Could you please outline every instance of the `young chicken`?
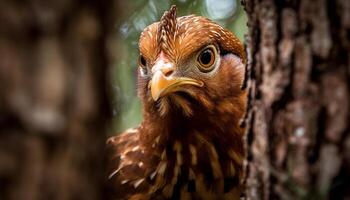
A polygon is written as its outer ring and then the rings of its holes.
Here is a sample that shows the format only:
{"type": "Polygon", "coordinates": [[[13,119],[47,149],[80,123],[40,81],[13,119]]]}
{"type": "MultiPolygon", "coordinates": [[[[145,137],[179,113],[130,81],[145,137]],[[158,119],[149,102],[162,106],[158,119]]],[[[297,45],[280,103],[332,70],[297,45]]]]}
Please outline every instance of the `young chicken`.
{"type": "Polygon", "coordinates": [[[242,164],[244,156],[243,141],[244,129],[239,126],[239,121],[245,112],[247,94],[241,87],[244,77],[244,64],[246,59],[243,46],[235,35],[214,22],[206,18],[192,15],[176,18],[176,7],[172,6],[170,10],[165,12],[160,21],[149,25],[141,34],[139,42],[139,55],[138,92],[143,104],[143,121],[138,128],[130,129],[119,135],[109,138],[107,142],[109,166],[108,183],[113,199],[240,199],[240,179],[242,175],[242,164]]]}

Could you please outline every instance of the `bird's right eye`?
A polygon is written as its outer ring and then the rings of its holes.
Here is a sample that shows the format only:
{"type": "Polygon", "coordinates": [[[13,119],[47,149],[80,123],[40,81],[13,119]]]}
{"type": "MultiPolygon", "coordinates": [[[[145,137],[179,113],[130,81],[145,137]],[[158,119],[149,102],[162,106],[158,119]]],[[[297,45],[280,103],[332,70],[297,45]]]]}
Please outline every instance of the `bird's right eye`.
{"type": "Polygon", "coordinates": [[[139,63],[141,75],[144,76],[147,74],[147,62],[144,56],[142,55],[140,55],[139,58],[138,65],[139,63]]]}
{"type": "Polygon", "coordinates": [[[140,55],[139,58],[139,65],[144,68],[145,68],[147,63],[146,60],[143,55],[140,55]]]}

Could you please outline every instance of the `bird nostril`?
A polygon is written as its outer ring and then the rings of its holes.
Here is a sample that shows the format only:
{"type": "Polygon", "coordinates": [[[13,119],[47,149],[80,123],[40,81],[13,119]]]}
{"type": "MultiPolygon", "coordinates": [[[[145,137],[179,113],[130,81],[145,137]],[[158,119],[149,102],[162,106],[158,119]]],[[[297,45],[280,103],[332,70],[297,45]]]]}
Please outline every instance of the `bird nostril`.
{"type": "Polygon", "coordinates": [[[168,70],[164,72],[164,74],[167,78],[168,77],[174,73],[174,70],[170,69],[172,70],[168,70]]]}

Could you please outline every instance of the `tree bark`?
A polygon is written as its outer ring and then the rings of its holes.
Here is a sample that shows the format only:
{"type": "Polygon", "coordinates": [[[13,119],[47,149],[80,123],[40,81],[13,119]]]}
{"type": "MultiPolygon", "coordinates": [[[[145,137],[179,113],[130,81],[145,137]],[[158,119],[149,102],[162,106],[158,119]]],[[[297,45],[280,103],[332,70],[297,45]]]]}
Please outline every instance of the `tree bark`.
{"type": "Polygon", "coordinates": [[[49,1],[40,0],[32,1],[20,1],[6,0],[0,2],[0,130],[0,199],[61,199],[104,199],[104,143],[106,136],[106,122],[110,111],[107,90],[107,70],[110,63],[110,57],[107,44],[114,30],[112,13],[117,13],[113,2],[103,1],[64,1],[59,0],[49,1]]]}
{"type": "Polygon", "coordinates": [[[245,124],[247,128],[247,143],[246,190],[245,194],[247,199],[341,199],[350,198],[350,109],[349,105],[350,79],[350,1],[336,0],[318,0],[314,1],[304,0],[282,1],[274,0],[244,0],[243,4],[247,12],[249,31],[246,42],[248,55],[247,76],[247,85],[249,93],[249,104],[245,124]]]}

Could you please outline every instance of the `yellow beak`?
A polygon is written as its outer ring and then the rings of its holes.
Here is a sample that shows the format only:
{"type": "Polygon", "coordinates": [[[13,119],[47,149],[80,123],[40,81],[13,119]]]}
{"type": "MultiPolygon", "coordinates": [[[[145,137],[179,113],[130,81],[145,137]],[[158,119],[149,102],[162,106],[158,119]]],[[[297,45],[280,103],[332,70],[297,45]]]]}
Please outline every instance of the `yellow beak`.
{"type": "Polygon", "coordinates": [[[194,85],[200,87],[201,87],[205,84],[201,81],[189,78],[181,77],[175,77],[171,76],[169,77],[165,76],[161,70],[155,72],[152,79],[150,83],[151,90],[151,94],[154,101],[155,101],[167,94],[173,92],[179,91],[181,90],[180,85],[194,85]]]}

